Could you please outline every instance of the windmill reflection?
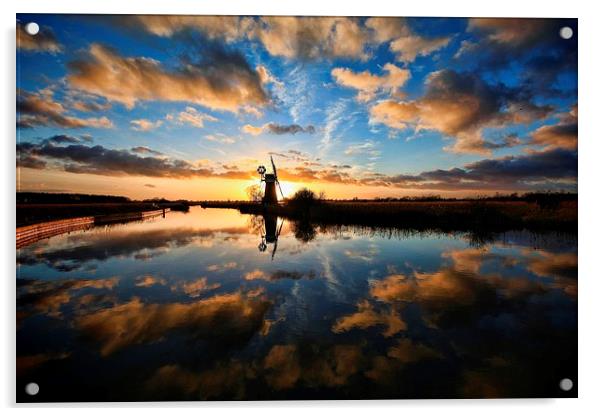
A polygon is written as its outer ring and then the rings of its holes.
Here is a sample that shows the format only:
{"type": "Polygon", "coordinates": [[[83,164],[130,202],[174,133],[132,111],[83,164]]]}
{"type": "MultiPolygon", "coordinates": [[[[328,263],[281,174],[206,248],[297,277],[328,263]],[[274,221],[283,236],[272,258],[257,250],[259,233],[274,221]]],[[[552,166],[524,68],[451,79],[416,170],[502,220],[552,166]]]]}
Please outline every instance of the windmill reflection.
{"type": "Polygon", "coordinates": [[[282,229],[284,218],[278,226],[278,217],[274,215],[265,215],[265,214],[261,216],[263,223],[261,229],[261,241],[258,247],[259,251],[263,252],[267,250],[269,244],[273,244],[273,247],[271,257],[273,259],[275,255],[277,248],[278,238],[282,229]]]}

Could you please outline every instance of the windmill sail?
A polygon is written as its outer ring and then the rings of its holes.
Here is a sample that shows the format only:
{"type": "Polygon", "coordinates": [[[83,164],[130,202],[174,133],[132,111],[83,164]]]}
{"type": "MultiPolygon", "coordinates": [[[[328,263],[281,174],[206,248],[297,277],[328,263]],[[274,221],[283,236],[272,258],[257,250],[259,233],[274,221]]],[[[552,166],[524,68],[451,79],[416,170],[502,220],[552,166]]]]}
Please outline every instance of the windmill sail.
{"type": "Polygon", "coordinates": [[[273,172],[276,179],[277,181],[277,173],[275,164],[273,160],[273,158],[274,157],[270,156],[271,162],[273,168],[273,172]]]}

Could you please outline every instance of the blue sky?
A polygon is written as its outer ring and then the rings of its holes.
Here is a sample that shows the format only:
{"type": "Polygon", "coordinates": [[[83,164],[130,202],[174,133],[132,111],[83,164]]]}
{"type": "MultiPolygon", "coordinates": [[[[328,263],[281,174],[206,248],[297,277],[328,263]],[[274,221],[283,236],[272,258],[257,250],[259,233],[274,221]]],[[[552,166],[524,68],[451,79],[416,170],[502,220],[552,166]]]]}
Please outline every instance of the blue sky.
{"type": "Polygon", "coordinates": [[[577,138],[577,21],[569,19],[313,18],[254,17],[17,15],[18,132],[18,190],[109,193],[141,198],[157,196],[194,199],[243,198],[246,187],[257,182],[255,168],[274,154],[287,195],[304,185],[335,198],[438,194],[455,196],[551,189],[576,190],[577,138]],[[24,32],[23,25],[33,20],[42,27],[35,37],[24,32]],[[574,32],[572,39],[560,38],[559,29],[568,25],[574,32]]]}

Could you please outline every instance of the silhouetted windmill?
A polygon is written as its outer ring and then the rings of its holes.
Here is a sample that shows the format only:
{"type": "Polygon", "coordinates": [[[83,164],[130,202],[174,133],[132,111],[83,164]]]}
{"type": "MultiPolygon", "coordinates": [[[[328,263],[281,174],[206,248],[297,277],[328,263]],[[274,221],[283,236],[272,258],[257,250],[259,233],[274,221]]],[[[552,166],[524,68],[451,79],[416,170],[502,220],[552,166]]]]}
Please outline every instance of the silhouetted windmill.
{"type": "Polygon", "coordinates": [[[257,168],[257,172],[261,175],[261,181],[265,183],[264,195],[262,199],[263,204],[278,204],[278,199],[276,189],[277,184],[283,199],[284,197],[277,175],[277,172],[275,164],[272,156],[270,156],[273,172],[272,174],[267,174],[265,166],[261,165],[257,168]]]}

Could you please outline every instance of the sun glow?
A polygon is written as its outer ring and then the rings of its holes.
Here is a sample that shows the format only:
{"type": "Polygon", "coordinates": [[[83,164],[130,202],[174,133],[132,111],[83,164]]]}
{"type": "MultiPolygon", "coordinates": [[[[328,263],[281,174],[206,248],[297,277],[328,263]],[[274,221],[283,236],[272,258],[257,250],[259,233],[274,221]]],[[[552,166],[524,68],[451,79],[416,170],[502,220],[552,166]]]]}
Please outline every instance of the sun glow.
{"type": "Polygon", "coordinates": [[[301,187],[300,185],[296,183],[280,181],[280,185],[282,189],[282,193],[283,193],[285,198],[288,198],[294,195],[295,192],[301,187]]]}

